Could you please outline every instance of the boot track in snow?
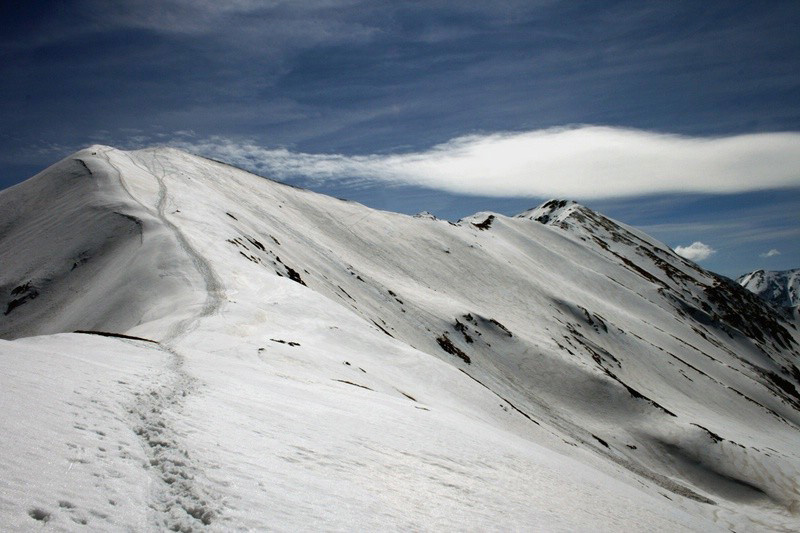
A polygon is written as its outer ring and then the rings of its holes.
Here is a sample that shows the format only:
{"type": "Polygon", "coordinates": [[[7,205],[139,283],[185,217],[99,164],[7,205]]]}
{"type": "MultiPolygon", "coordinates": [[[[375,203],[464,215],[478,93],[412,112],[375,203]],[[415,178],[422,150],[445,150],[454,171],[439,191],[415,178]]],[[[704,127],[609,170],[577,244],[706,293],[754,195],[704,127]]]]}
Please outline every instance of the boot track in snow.
{"type": "MultiPolygon", "coordinates": [[[[141,442],[154,478],[153,499],[150,505],[155,514],[153,518],[156,527],[179,531],[190,531],[210,525],[219,516],[212,503],[216,499],[207,487],[201,467],[192,460],[188,451],[181,443],[181,436],[173,426],[173,421],[180,412],[184,398],[198,390],[198,383],[184,368],[185,357],[176,349],[177,342],[197,327],[201,319],[217,313],[221,304],[220,292],[222,285],[206,261],[191,245],[177,226],[167,218],[165,212],[168,196],[165,183],[166,171],[160,161],[154,159],[161,167],[161,177],[147,168],[148,173],[158,182],[159,192],[155,211],[138,200],[126,185],[120,169],[112,163],[107,153],[103,153],[105,160],[115,171],[122,187],[133,200],[156,216],[174,235],[181,249],[191,260],[194,267],[205,283],[206,298],[202,308],[196,315],[174,323],[158,346],[171,355],[166,371],[150,390],[136,394],[136,403],[130,410],[134,418],[134,430],[141,442]]],[[[145,170],[131,158],[132,163],[145,170]]]]}

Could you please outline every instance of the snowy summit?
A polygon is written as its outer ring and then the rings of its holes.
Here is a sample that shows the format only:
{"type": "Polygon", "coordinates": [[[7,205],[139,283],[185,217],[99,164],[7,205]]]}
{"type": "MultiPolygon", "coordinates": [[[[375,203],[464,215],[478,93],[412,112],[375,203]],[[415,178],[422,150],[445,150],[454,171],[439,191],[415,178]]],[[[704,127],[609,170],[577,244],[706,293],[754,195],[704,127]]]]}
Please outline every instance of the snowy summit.
{"type": "Polygon", "coordinates": [[[745,288],[763,298],[775,308],[800,322],[800,268],[786,271],[772,271],[758,270],[740,277],[736,280],[745,288]]]}
{"type": "Polygon", "coordinates": [[[647,235],[573,202],[554,200],[512,218],[485,211],[457,222],[383,212],[274,182],[218,162],[164,148],[128,152],[93,145],[0,194],[0,436],[0,528],[6,531],[51,530],[441,530],[743,531],[795,529],[800,517],[800,335],[795,324],[737,283],[704,270],[647,235]]]}

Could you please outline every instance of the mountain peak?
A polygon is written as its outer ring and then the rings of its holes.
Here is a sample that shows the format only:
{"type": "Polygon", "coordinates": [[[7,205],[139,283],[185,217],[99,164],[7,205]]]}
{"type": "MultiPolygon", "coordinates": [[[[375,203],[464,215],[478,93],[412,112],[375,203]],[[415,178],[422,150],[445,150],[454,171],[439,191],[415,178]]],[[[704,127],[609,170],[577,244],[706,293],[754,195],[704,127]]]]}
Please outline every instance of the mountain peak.
{"type": "Polygon", "coordinates": [[[796,319],[800,318],[800,269],[794,269],[783,271],[769,271],[760,269],[737,278],[737,282],[745,288],[763,299],[778,310],[796,319]]]}
{"type": "Polygon", "coordinates": [[[545,202],[539,206],[520,213],[514,218],[525,218],[537,221],[544,224],[555,224],[562,221],[566,218],[575,210],[579,208],[583,208],[583,206],[572,200],[560,199],[552,199],[545,202]]]}

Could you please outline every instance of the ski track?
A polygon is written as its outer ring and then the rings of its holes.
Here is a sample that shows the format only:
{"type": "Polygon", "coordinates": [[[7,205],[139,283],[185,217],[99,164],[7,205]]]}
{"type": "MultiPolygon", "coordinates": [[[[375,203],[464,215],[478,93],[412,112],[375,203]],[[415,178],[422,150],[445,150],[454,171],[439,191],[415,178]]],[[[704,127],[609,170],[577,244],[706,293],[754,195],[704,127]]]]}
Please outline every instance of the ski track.
{"type": "Polygon", "coordinates": [[[178,227],[166,217],[168,193],[165,181],[167,172],[162,162],[154,154],[153,162],[160,166],[160,175],[150,169],[143,168],[128,154],[131,163],[145,171],[158,182],[159,190],[155,211],[137,199],[125,183],[122,173],[106,152],[101,152],[104,159],[115,172],[122,187],[132,200],[156,216],[173,233],[183,253],[187,255],[205,284],[205,300],[199,312],[172,325],[157,346],[170,354],[166,372],[158,377],[149,390],[135,394],[135,405],[129,410],[134,420],[134,429],[148,458],[154,482],[152,508],[154,526],[159,529],[187,532],[205,528],[218,517],[219,512],[212,503],[217,499],[204,482],[203,469],[192,460],[187,449],[181,443],[181,434],[171,425],[186,397],[197,392],[198,382],[185,370],[185,357],[177,348],[178,341],[197,327],[201,319],[216,314],[220,309],[222,284],[207,262],[191,245],[178,227]]]}

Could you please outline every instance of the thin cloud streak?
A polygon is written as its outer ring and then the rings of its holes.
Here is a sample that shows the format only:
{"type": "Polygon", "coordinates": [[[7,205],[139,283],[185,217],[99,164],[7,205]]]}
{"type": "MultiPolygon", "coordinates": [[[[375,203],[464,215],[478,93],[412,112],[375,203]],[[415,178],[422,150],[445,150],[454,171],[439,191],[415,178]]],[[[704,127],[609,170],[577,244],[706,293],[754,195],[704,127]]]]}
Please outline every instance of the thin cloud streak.
{"type": "Polygon", "coordinates": [[[715,235],[718,240],[723,240],[730,244],[738,244],[761,243],[767,241],[773,241],[777,239],[800,239],[800,227],[777,227],[765,225],[756,217],[750,217],[743,215],[743,219],[739,222],[728,224],[699,224],[695,223],[673,224],[660,224],[636,226],[641,230],[649,234],[657,236],[664,241],[670,239],[662,235],[677,234],[687,234],[696,235],[700,233],[715,235]]]}
{"type": "Polygon", "coordinates": [[[581,126],[523,132],[464,136],[419,152],[382,155],[313,154],[266,148],[253,143],[217,137],[196,141],[179,140],[171,144],[204,155],[208,155],[278,179],[302,178],[318,182],[334,180],[423,186],[456,193],[495,196],[566,197],[580,199],[594,199],[664,193],[729,193],[800,186],[800,133],[763,133],[710,138],[690,137],[600,126],[581,126]]]}

